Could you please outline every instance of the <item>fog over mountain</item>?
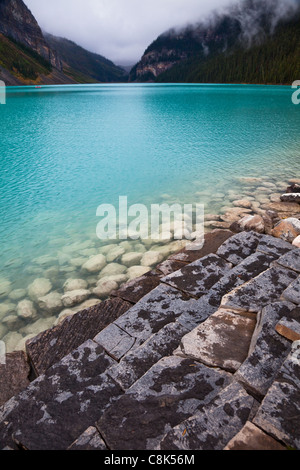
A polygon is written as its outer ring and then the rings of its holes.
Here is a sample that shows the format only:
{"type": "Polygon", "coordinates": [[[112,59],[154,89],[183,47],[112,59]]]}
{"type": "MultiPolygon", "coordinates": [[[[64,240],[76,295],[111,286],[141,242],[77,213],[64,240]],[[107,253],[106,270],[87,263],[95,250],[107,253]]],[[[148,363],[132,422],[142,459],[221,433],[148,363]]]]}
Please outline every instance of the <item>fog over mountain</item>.
{"type": "Polygon", "coordinates": [[[162,33],[149,45],[140,61],[135,65],[130,74],[130,81],[199,82],[210,82],[235,83],[239,82],[256,83],[291,83],[300,73],[299,67],[300,45],[300,0],[239,0],[221,9],[215,10],[200,21],[195,21],[180,27],[174,27],[162,33]]]}
{"type": "Polygon", "coordinates": [[[116,63],[129,64],[134,64],[140,59],[148,45],[159,35],[172,27],[181,27],[189,23],[199,21],[215,9],[220,12],[224,8],[230,4],[233,0],[153,0],[149,3],[138,0],[53,0],[25,0],[26,5],[30,8],[43,30],[49,33],[69,39],[91,51],[103,55],[116,63]]]}

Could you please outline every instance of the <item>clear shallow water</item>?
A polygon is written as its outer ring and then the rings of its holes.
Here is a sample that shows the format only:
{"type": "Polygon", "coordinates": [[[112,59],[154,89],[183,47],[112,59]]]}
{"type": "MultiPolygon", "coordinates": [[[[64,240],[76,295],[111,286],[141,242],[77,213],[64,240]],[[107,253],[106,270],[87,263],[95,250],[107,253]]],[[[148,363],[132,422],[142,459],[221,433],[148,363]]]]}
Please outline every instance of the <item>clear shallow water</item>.
{"type": "MultiPolygon", "coordinates": [[[[227,196],[228,189],[242,196],[243,188],[239,177],[248,176],[260,177],[276,185],[300,174],[299,144],[300,140],[300,108],[291,103],[292,90],[288,87],[256,86],[189,85],[87,85],[83,86],[32,87],[12,88],[7,91],[7,105],[0,107],[0,244],[0,278],[10,280],[12,289],[25,289],[34,279],[50,276],[48,270],[54,266],[60,266],[55,275],[52,271],[52,287],[59,291],[67,278],[82,278],[81,267],[57,261],[59,254],[68,252],[68,245],[86,243],[74,256],[77,260],[88,258],[88,250],[98,250],[102,243],[96,238],[96,208],[103,203],[117,204],[119,196],[128,196],[129,204],[138,203],[152,204],[164,202],[205,203],[207,212],[216,214],[231,201],[227,196]]],[[[0,303],[18,304],[4,294],[0,299],[0,303]]],[[[11,311],[5,315],[15,315],[11,304],[11,311]]]]}

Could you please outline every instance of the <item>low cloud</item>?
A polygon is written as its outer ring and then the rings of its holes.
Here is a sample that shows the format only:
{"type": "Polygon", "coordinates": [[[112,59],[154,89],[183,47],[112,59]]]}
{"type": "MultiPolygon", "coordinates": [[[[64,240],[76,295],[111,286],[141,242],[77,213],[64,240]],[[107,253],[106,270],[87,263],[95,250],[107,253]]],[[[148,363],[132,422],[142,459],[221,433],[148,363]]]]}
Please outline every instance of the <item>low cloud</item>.
{"type": "Polygon", "coordinates": [[[118,64],[134,64],[139,60],[148,46],[161,34],[171,28],[179,29],[189,24],[194,24],[204,22],[213,14],[219,16],[225,12],[237,15],[242,25],[245,37],[250,40],[258,31],[259,24],[257,20],[265,4],[271,7],[273,27],[277,24],[278,20],[290,13],[300,0],[153,0],[149,2],[137,0],[24,0],[44,30],[52,34],[70,39],[91,51],[101,54],[118,64]],[[256,6],[246,14],[243,8],[247,4],[256,6]]]}
{"type": "Polygon", "coordinates": [[[103,55],[119,64],[133,64],[138,61],[149,44],[159,35],[170,28],[201,20],[213,9],[220,9],[232,2],[232,0],[153,0],[149,3],[138,0],[53,0],[25,0],[26,4],[35,16],[42,29],[52,34],[68,38],[88,49],[103,55]]]}

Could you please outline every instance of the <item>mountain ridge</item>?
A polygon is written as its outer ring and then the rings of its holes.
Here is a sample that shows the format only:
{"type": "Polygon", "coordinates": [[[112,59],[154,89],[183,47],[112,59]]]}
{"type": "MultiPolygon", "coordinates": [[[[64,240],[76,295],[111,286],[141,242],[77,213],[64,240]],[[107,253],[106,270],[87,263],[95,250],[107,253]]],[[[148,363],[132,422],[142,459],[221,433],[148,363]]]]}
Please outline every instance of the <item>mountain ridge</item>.
{"type": "Polygon", "coordinates": [[[0,77],[8,86],[25,85],[90,83],[127,81],[127,75],[125,71],[104,57],[88,51],[67,39],[59,38],[43,32],[34,16],[22,0],[0,0],[0,77]]]}
{"type": "Polygon", "coordinates": [[[51,47],[57,51],[61,59],[64,73],[75,80],[77,79],[80,83],[111,82],[119,82],[124,81],[127,76],[126,72],[120,67],[114,64],[113,62],[101,55],[88,51],[74,42],[66,38],[58,37],[44,31],[44,36],[51,47]]]}
{"type": "Polygon", "coordinates": [[[236,4],[223,14],[216,15],[204,22],[188,26],[178,31],[174,29],[166,32],[159,36],[146,50],[140,61],[133,68],[130,73],[130,82],[145,82],[240,83],[260,83],[271,84],[290,83],[300,76],[300,2],[290,0],[284,11],[279,12],[279,5],[283,4],[278,0],[245,0],[244,3],[236,4]],[[276,72],[277,67],[280,72],[276,72]]]}

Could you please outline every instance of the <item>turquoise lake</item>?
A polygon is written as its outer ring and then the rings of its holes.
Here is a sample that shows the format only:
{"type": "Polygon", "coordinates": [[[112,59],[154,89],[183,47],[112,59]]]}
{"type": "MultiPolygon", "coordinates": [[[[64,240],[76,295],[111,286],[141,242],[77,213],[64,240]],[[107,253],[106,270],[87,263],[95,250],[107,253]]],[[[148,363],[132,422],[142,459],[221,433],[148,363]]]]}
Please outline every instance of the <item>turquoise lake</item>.
{"type": "MultiPolygon", "coordinates": [[[[165,202],[195,203],[203,201],[207,213],[217,214],[229,203],[228,189],[244,198],[241,176],[261,178],[282,189],[290,178],[300,177],[300,107],[292,103],[292,88],[282,86],[209,85],[105,85],[25,87],[12,87],[7,90],[7,105],[0,105],[0,244],[0,280],[11,283],[11,290],[24,289],[36,278],[52,277],[53,288],[60,291],[67,278],[81,278],[80,261],[96,252],[101,245],[96,236],[97,217],[96,210],[101,203],[117,204],[119,196],[127,196],[130,204],[143,203],[148,205],[165,202]],[[68,253],[68,246],[77,243],[82,247],[77,262],[71,265],[57,260],[61,253],[68,253]],[[50,272],[52,267],[63,268],[50,272]]],[[[0,302],[11,306],[3,310],[2,317],[14,315],[19,300],[13,299],[3,289],[0,302]]],[[[13,320],[8,328],[13,329],[13,320]]]]}

